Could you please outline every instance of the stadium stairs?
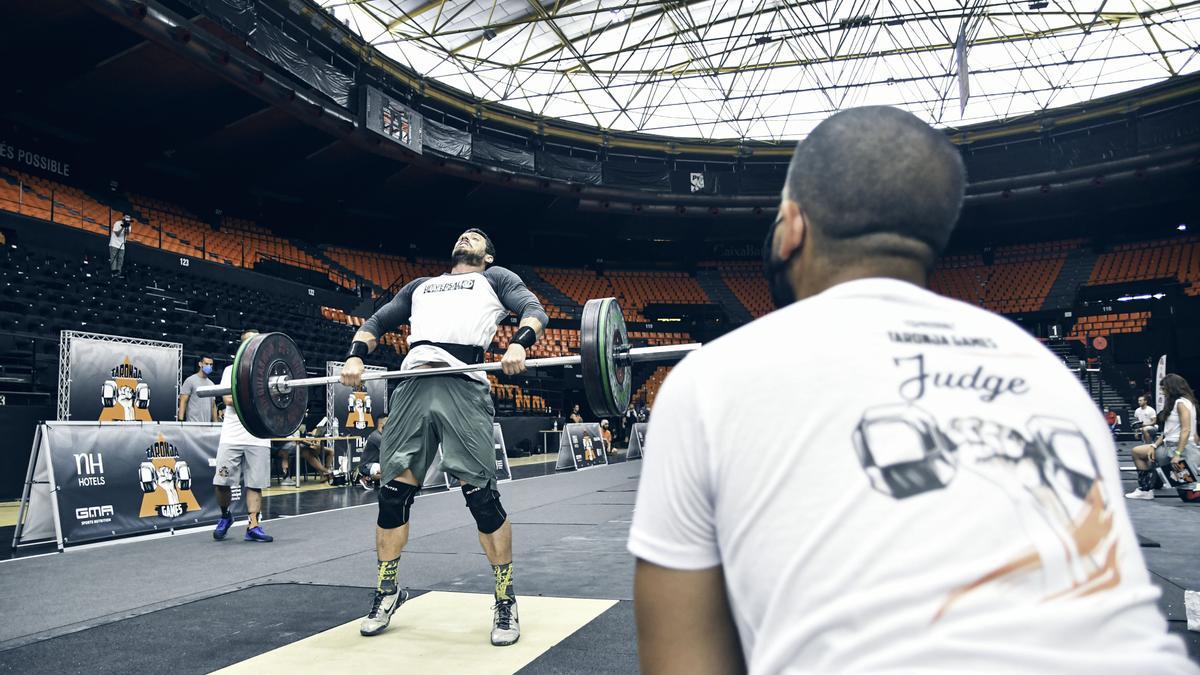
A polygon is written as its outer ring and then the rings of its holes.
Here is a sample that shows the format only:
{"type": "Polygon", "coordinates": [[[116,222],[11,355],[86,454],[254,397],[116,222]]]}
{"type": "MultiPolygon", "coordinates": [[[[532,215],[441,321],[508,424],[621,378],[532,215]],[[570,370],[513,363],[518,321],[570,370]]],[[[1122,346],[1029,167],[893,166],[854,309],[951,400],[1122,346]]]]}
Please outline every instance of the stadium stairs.
{"type": "Polygon", "coordinates": [[[1075,305],[1078,295],[1079,289],[1086,285],[1099,257],[1090,245],[1082,244],[1069,252],[1058,275],[1046,296],[1042,306],[1042,310],[1067,310],[1075,305]]]}
{"type": "Polygon", "coordinates": [[[540,297],[544,298],[550,303],[556,306],[573,321],[577,321],[581,318],[582,308],[577,302],[565,294],[555,286],[541,277],[532,266],[522,265],[511,265],[511,269],[523,279],[527,285],[540,297]]]}
{"type": "Polygon", "coordinates": [[[697,282],[707,295],[719,305],[734,325],[743,325],[750,322],[753,318],[751,314],[725,282],[720,273],[716,269],[708,268],[701,268],[696,271],[695,277],[697,282]]]}
{"type": "Polygon", "coordinates": [[[359,288],[372,287],[378,286],[361,275],[325,254],[324,250],[318,246],[298,239],[288,238],[290,243],[314,258],[327,268],[331,269],[356,283],[359,288]]]}

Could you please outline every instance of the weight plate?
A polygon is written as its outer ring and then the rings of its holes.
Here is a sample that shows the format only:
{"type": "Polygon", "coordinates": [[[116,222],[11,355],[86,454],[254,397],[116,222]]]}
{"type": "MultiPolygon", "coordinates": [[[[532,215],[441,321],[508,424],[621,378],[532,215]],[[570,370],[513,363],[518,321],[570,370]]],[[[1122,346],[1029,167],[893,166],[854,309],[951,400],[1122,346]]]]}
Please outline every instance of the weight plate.
{"type": "Polygon", "coordinates": [[[250,434],[262,438],[276,438],[286,436],[295,430],[303,420],[307,409],[308,393],[306,388],[297,388],[281,394],[271,386],[271,381],[278,377],[297,379],[305,376],[304,361],[299,349],[291,338],[281,333],[266,333],[252,338],[242,345],[235,359],[232,383],[235,410],[243,425],[250,434]]]}
{"type": "Polygon", "coordinates": [[[628,362],[618,363],[617,355],[628,347],[628,336],[621,309],[614,298],[590,299],[584,306],[581,324],[581,367],[587,399],[594,415],[601,417],[619,417],[627,408],[631,397],[632,369],[628,362]]]}

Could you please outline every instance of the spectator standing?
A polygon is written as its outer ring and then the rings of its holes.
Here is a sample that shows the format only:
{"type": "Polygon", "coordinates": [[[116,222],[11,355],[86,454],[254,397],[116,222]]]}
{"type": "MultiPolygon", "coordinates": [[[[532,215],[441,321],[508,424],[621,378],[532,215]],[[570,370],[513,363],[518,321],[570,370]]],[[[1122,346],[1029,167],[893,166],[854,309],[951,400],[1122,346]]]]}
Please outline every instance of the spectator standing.
{"type": "Polygon", "coordinates": [[[623,442],[627,445],[631,437],[634,427],[637,422],[637,413],[632,402],[628,406],[622,418],[622,430],[623,442]]]}
{"type": "Polygon", "coordinates": [[[604,450],[607,454],[612,455],[616,453],[616,451],[613,446],[613,435],[607,419],[603,419],[600,424],[601,428],[601,437],[604,450]]]}
{"type": "Polygon", "coordinates": [[[581,408],[579,404],[575,404],[573,407],[568,420],[571,423],[583,423],[583,418],[581,414],[581,408]]]}
{"type": "Polygon", "coordinates": [[[213,369],[213,359],[207,355],[203,355],[196,363],[197,371],[185,379],[181,387],[178,404],[177,421],[212,423],[216,418],[216,398],[205,399],[195,395],[196,388],[212,385],[209,376],[213,369]]]}
{"type": "Polygon", "coordinates": [[[109,244],[110,260],[110,271],[112,276],[120,278],[123,274],[123,265],[126,243],[131,227],[131,217],[128,213],[112,224],[109,244]]]}

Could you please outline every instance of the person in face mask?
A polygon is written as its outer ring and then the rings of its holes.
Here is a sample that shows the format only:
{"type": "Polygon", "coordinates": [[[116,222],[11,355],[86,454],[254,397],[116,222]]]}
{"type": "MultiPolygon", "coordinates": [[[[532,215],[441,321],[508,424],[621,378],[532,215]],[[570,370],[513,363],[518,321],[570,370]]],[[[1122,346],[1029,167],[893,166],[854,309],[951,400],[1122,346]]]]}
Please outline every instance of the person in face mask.
{"type": "Polygon", "coordinates": [[[216,418],[216,398],[203,398],[194,395],[196,388],[213,384],[209,378],[213,368],[213,360],[210,356],[204,355],[196,362],[197,370],[184,381],[180,390],[177,415],[177,421],[212,423],[216,418]]]}
{"type": "Polygon", "coordinates": [[[1196,673],[1180,638],[1170,635],[1125,506],[1112,434],[1073,372],[1020,326],[1002,317],[925,289],[928,275],[957,222],[966,178],[961,156],[945,135],[906,111],[877,106],[842,110],[823,121],[796,147],[764,258],[777,309],[693,351],[672,369],[655,398],[627,547],[635,557],[634,604],[641,672],[649,674],[918,671],[1111,672],[1196,673]]]}

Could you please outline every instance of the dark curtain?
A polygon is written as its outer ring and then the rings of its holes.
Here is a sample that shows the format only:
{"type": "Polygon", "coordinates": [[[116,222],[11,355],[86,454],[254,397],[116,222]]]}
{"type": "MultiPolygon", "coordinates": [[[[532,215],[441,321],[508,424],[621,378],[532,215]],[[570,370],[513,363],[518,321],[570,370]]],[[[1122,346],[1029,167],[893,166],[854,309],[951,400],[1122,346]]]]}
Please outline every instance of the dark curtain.
{"type": "Polygon", "coordinates": [[[430,119],[424,119],[423,147],[445,155],[466,159],[471,157],[472,151],[472,139],[469,133],[434,121],[430,119]]]}
{"type": "Polygon", "coordinates": [[[599,185],[601,181],[601,163],[597,160],[592,160],[542,151],[537,154],[537,163],[539,175],[555,179],[594,185],[599,185]]]}
{"type": "Polygon", "coordinates": [[[671,177],[666,163],[646,162],[635,163],[610,160],[604,163],[603,172],[603,184],[659,192],[669,192],[671,188],[671,177]]]}
{"type": "Polygon", "coordinates": [[[535,161],[534,154],[527,149],[518,146],[505,143],[482,136],[477,135],[472,138],[471,159],[478,162],[500,166],[531,174],[535,173],[535,161]]]}
{"type": "Polygon", "coordinates": [[[254,29],[251,42],[254,49],[285,69],[304,82],[320,91],[343,107],[348,107],[350,88],[353,80],[331,65],[309,53],[302,44],[281,30],[264,22],[260,22],[254,29]]]}

